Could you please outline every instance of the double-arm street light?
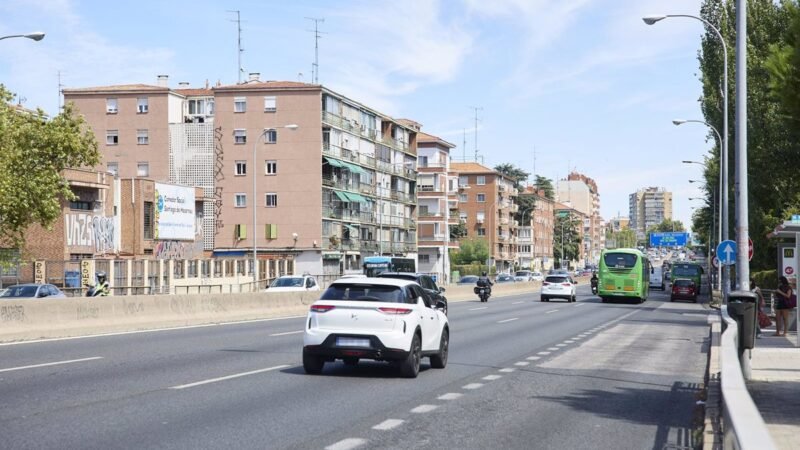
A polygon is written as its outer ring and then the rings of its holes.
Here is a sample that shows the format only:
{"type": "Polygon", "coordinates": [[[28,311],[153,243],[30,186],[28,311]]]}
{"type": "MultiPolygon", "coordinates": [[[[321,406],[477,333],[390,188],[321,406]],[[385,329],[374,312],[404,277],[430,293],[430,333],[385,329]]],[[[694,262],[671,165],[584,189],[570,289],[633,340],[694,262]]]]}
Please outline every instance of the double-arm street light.
{"type": "Polygon", "coordinates": [[[253,268],[254,286],[254,290],[258,290],[257,245],[257,213],[258,209],[257,192],[257,182],[258,178],[257,161],[257,145],[269,132],[276,132],[277,128],[283,128],[291,130],[295,130],[300,127],[295,124],[291,124],[280,127],[270,128],[265,128],[254,141],[253,146],[253,164],[252,168],[253,180],[253,197],[252,201],[253,211],[253,228],[252,232],[253,240],[253,258],[252,262],[253,268]]]}
{"type": "MultiPolygon", "coordinates": [[[[670,14],[668,15],[655,15],[644,17],[643,20],[647,25],[652,25],[662,20],[669,18],[688,18],[697,20],[703,23],[716,34],[722,46],[724,62],[723,69],[723,132],[721,138],[722,145],[721,156],[721,190],[720,194],[721,212],[722,236],[722,240],[728,240],[728,226],[729,222],[728,209],[728,142],[729,138],[728,125],[728,54],[727,45],[719,29],[708,21],[698,16],[681,14],[670,14]]],[[[724,272],[725,278],[723,285],[723,297],[727,302],[727,294],[730,289],[730,281],[728,275],[727,265],[724,272]]]]}
{"type": "Polygon", "coordinates": [[[9,35],[0,37],[0,40],[11,38],[21,38],[19,37],[31,39],[35,41],[39,41],[43,39],[45,37],[45,33],[41,32],[35,32],[27,34],[9,35]]]}

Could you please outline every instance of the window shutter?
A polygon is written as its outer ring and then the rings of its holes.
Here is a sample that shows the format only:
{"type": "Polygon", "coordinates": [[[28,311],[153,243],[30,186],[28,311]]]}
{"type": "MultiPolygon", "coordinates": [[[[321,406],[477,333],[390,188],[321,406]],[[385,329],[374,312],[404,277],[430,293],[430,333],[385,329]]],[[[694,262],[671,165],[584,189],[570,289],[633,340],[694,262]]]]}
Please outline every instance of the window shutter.
{"type": "Polygon", "coordinates": [[[265,238],[268,239],[277,239],[278,237],[277,229],[277,225],[275,224],[266,224],[265,227],[265,238]]]}
{"type": "Polygon", "coordinates": [[[235,236],[237,240],[242,240],[246,238],[246,225],[242,224],[237,224],[234,229],[235,233],[235,236]]]}

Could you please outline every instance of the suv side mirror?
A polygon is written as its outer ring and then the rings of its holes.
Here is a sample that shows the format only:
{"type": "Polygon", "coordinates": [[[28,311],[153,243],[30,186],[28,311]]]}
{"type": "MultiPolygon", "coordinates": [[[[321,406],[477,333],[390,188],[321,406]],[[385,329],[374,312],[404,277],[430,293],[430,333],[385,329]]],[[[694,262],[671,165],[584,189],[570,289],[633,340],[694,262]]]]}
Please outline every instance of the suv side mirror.
{"type": "Polygon", "coordinates": [[[436,308],[441,310],[443,311],[446,309],[446,305],[444,301],[443,300],[439,300],[436,304],[436,308]]]}

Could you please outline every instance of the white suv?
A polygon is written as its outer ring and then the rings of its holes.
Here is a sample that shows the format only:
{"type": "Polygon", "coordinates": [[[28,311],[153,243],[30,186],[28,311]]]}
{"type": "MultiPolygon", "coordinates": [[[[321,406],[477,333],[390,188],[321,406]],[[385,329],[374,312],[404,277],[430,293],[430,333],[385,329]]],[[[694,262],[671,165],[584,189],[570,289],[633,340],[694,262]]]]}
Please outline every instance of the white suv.
{"type": "Polygon", "coordinates": [[[569,274],[555,274],[553,275],[548,275],[542,283],[541,294],[541,301],[547,302],[552,298],[560,298],[565,299],[569,302],[576,302],[576,283],[569,274]]]}
{"type": "Polygon", "coordinates": [[[449,326],[447,317],[443,312],[444,304],[433,304],[429,296],[420,285],[412,281],[388,278],[339,279],[330,285],[310,308],[304,332],[303,365],[307,374],[320,374],[325,363],[340,359],[347,365],[356,365],[360,358],[391,362],[397,366],[403,376],[413,378],[418,375],[421,357],[429,357],[432,368],[445,368],[447,361],[449,346],[449,326]]]}

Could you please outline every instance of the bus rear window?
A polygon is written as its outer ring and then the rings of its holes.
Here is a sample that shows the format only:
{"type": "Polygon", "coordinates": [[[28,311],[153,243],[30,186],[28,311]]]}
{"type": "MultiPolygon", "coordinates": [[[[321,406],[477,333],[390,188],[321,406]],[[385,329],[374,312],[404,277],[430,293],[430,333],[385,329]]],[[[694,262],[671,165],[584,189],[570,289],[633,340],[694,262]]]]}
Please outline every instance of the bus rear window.
{"type": "Polygon", "coordinates": [[[635,254],[621,253],[606,253],[604,257],[604,262],[607,267],[613,269],[629,269],[635,267],[638,258],[635,254]]]}
{"type": "Polygon", "coordinates": [[[697,276],[701,274],[701,269],[699,266],[691,265],[675,265],[672,270],[674,276],[681,276],[692,277],[697,276]]]}

